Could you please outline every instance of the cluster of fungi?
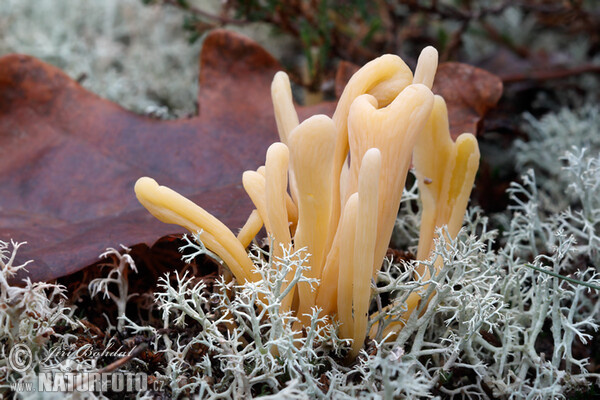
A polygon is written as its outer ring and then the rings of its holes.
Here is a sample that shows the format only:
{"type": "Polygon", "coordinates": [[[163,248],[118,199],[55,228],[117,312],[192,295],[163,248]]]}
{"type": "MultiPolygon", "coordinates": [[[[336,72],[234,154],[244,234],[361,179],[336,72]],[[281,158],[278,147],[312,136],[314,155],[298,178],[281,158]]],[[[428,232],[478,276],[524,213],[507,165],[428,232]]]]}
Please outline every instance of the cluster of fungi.
{"type": "MultiPolygon", "coordinates": [[[[340,98],[333,116],[316,115],[300,122],[294,106],[288,75],[282,72],[275,74],[271,90],[280,142],[272,144],[267,150],[265,165],[243,174],[242,183],[255,208],[237,235],[204,209],[172,190],[147,177],[140,178],[135,187],[137,197],[147,210],[163,222],[177,224],[197,234],[206,247],[221,258],[240,284],[260,279],[246,249],[264,226],[271,240],[271,257],[281,258],[285,252],[307,255],[308,265],[305,275],[320,282],[314,288],[307,282],[300,282],[288,292],[281,305],[282,312],[293,312],[300,324],[309,325],[311,310],[315,307],[339,322],[339,336],[352,340],[351,356],[357,355],[367,335],[372,280],[382,266],[394,227],[407,175],[412,164],[418,183],[421,208],[421,221],[417,259],[426,260],[431,257],[436,229],[446,225],[449,238],[455,237],[460,229],[479,163],[479,151],[476,137],[466,132],[453,141],[450,135],[447,109],[443,98],[431,92],[438,61],[437,50],[429,46],[421,52],[414,75],[402,59],[394,55],[384,55],[368,63],[352,76],[340,98]]],[[[414,292],[408,297],[404,319],[410,315],[422,299],[414,292]]],[[[422,276],[414,278],[427,280],[431,271],[423,265],[416,272],[422,276]]],[[[403,322],[388,325],[388,333],[402,329],[403,322]]],[[[437,268],[442,268],[440,259],[433,261],[437,268]]],[[[295,273],[291,269],[287,283],[295,273]]]]}

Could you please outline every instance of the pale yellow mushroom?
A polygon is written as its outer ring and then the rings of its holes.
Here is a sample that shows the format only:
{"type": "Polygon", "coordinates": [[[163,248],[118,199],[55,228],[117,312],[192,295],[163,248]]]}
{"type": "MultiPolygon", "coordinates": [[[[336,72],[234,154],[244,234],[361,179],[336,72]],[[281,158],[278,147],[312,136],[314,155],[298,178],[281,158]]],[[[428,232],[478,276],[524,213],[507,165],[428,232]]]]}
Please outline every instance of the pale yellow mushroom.
{"type": "Polygon", "coordinates": [[[348,82],[339,100],[333,117],[336,128],[344,130],[343,127],[347,127],[347,119],[350,107],[353,101],[359,96],[365,94],[370,94],[374,96],[383,107],[391,103],[402,90],[412,83],[413,79],[413,75],[411,70],[401,58],[395,55],[387,54],[379,57],[369,62],[359,69],[351,78],[348,82]]]}
{"type": "Polygon", "coordinates": [[[358,193],[354,193],[349,198],[345,205],[340,224],[340,250],[339,259],[340,267],[338,271],[339,275],[336,279],[337,281],[337,314],[340,324],[339,333],[341,338],[352,338],[354,327],[352,308],[354,255],[356,226],[356,221],[358,210],[358,193]]]}
{"type": "Polygon", "coordinates": [[[285,195],[286,206],[290,231],[292,235],[294,234],[296,229],[298,218],[298,210],[297,206],[287,192],[285,195]]]}
{"type": "Polygon", "coordinates": [[[438,64],[438,52],[434,47],[430,46],[424,48],[420,54],[415,71],[413,80],[413,84],[423,84],[429,88],[432,88],[438,64]]]}
{"type": "Polygon", "coordinates": [[[358,211],[356,217],[352,275],[353,275],[352,302],[354,318],[353,340],[350,354],[352,358],[356,357],[362,346],[367,332],[368,314],[371,292],[371,280],[373,273],[373,263],[377,237],[378,221],[378,188],[381,165],[381,152],[375,148],[371,148],[365,153],[360,167],[358,189],[358,211]]]}
{"type": "MultiPolygon", "coordinates": [[[[243,174],[242,180],[246,191],[258,209],[253,210],[246,222],[238,234],[238,238],[243,245],[247,247],[260,230],[264,223],[263,216],[269,221],[266,193],[266,174],[265,167],[261,166],[255,171],[246,171],[245,176],[243,174]]],[[[283,195],[285,200],[288,223],[290,231],[294,233],[297,222],[298,216],[297,207],[287,192],[283,195]]],[[[271,228],[265,224],[265,229],[270,232],[271,228]]]]}
{"type": "Polygon", "coordinates": [[[235,276],[239,283],[243,283],[247,280],[252,280],[254,274],[252,271],[254,267],[246,252],[244,247],[230,230],[221,222],[209,213],[185,197],[165,186],[159,186],[155,180],[147,177],[142,177],[136,182],[135,189],[136,195],[141,204],[153,215],[162,222],[180,225],[193,233],[201,232],[200,238],[207,248],[219,256],[235,276]]]}
{"type": "Polygon", "coordinates": [[[251,213],[243,227],[240,230],[237,236],[237,238],[246,249],[259,232],[263,225],[263,222],[257,210],[255,208],[251,213]]]}
{"type": "MultiPolygon", "coordinates": [[[[271,234],[273,239],[272,246],[272,255],[276,258],[282,257],[285,249],[289,249],[291,245],[291,238],[286,201],[289,154],[288,147],[282,143],[274,143],[269,147],[267,151],[265,167],[266,189],[266,202],[268,217],[271,227],[271,234]]],[[[295,287],[293,288],[283,301],[282,306],[282,310],[289,310],[294,296],[295,287]]],[[[295,274],[295,270],[290,270],[286,277],[286,282],[282,289],[284,290],[295,274]]]]}
{"type": "MultiPolygon", "coordinates": [[[[382,165],[379,180],[379,204],[377,245],[372,268],[374,274],[380,266],[388,246],[394,225],[414,143],[431,110],[434,95],[424,85],[411,85],[398,95],[394,101],[383,109],[377,109],[377,99],[369,95],[359,96],[352,105],[349,117],[349,128],[351,159],[355,160],[347,171],[343,165],[344,177],[338,190],[345,189],[342,193],[342,200],[346,200],[350,194],[357,191],[358,175],[362,158],[369,148],[377,148],[381,151],[382,165]]],[[[318,305],[325,310],[332,312],[333,308],[335,292],[332,288],[338,275],[340,247],[339,228],[332,242],[322,276],[322,281],[318,296],[318,305]]]]}
{"type": "MultiPolygon", "coordinates": [[[[321,284],[314,292],[306,282],[299,283],[297,291],[284,299],[282,310],[296,309],[301,325],[310,322],[306,316],[316,304],[328,315],[338,313],[341,337],[353,339],[350,356],[356,356],[364,343],[367,325],[371,279],[381,266],[392,233],[412,154],[422,199],[423,213],[418,258],[429,258],[436,226],[447,225],[450,236],[454,237],[460,228],[479,160],[478,144],[472,135],[463,133],[455,143],[449,138],[447,112],[442,100],[431,93],[438,61],[437,50],[427,46],[421,53],[414,75],[398,56],[385,55],[365,65],[348,82],[332,118],[321,115],[310,118],[300,124],[293,100],[288,76],[282,72],[275,74],[271,90],[276,121],[281,143],[275,143],[268,149],[265,166],[243,173],[243,186],[256,207],[236,238],[231,231],[207,212],[168,188],[161,187],[149,178],[141,178],[136,185],[136,192],[141,203],[160,220],[181,225],[194,232],[202,229],[201,240],[227,264],[240,282],[259,279],[245,250],[264,225],[273,242],[273,257],[281,257],[283,247],[305,248],[309,256],[307,278],[320,279],[321,284]]],[[[409,296],[403,318],[408,318],[422,300],[416,292],[409,296]]],[[[389,325],[385,333],[393,334],[403,327],[403,321],[389,325]]],[[[428,275],[420,271],[421,278],[427,279],[428,275]]]]}
{"type": "MultiPolygon", "coordinates": [[[[285,197],[288,215],[288,218],[290,225],[291,230],[294,231],[296,223],[297,223],[298,215],[297,205],[295,204],[293,200],[288,193],[285,193],[285,197]]],[[[265,166],[260,166],[256,171],[264,177],[266,177],[265,166]]]]}
{"type": "MultiPolygon", "coordinates": [[[[317,292],[316,305],[322,309],[324,314],[332,314],[336,312],[338,296],[339,271],[341,252],[340,248],[348,243],[342,239],[342,231],[343,221],[345,213],[343,213],[331,247],[327,255],[326,260],[321,275],[321,283],[317,292]]],[[[348,263],[343,264],[348,266],[348,263]]]]}
{"type": "MultiPolygon", "coordinates": [[[[349,257],[353,254],[347,251],[348,242],[342,238],[345,212],[343,212],[332,244],[327,255],[321,276],[321,283],[317,292],[316,305],[322,309],[324,314],[333,314],[336,312],[337,302],[339,298],[338,292],[340,260],[342,251],[346,251],[344,254],[349,257]],[[343,250],[339,249],[344,246],[343,250]]],[[[344,262],[344,265],[349,265],[348,262],[344,262]]],[[[344,206],[347,207],[347,202],[344,206]]]]}
{"type": "MultiPolygon", "coordinates": [[[[333,151],[335,144],[335,128],[331,119],[323,115],[316,115],[304,121],[291,132],[289,139],[289,144],[291,168],[296,178],[298,193],[298,222],[294,238],[294,245],[296,250],[306,247],[310,256],[309,260],[310,270],[305,274],[310,278],[320,279],[322,267],[326,256],[328,227],[332,206],[333,158],[333,151]]],[[[298,286],[300,298],[300,317],[304,313],[308,313],[315,304],[316,293],[311,291],[308,283],[302,281],[298,286]]]]}
{"type": "Polygon", "coordinates": [[[271,87],[271,95],[274,108],[276,123],[280,139],[284,144],[288,144],[288,139],[291,132],[295,127],[299,125],[299,120],[294,106],[289,78],[285,72],[280,71],[275,74],[271,87]]]}
{"type": "Polygon", "coordinates": [[[345,200],[346,194],[348,191],[348,183],[350,170],[349,167],[349,159],[348,161],[343,163],[342,169],[340,174],[339,189],[339,193],[340,199],[345,200]]]}
{"type": "MultiPolygon", "coordinates": [[[[436,229],[446,225],[450,239],[454,239],[460,230],[478,167],[480,155],[476,138],[472,134],[464,133],[453,142],[450,135],[447,109],[443,97],[435,96],[433,109],[422,135],[418,138],[414,149],[413,158],[415,173],[417,177],[422,208],[422,213],[417,260],[425,260],[429,258],[433,246],[436,229]]],[[[403,314],[400,321],[391,324],[384,330],[384,335],[395,334],[403,328],[406,321],[422,300],[420,294],[412,293],[406,301],[407,309],[403,314]]],[[[425,279],[430,279],[429,269],[422,263],[417,270],[418,275],[425,279]]],[[[442,261],[439,257],[433,262],[437,269],[442,268],[442,261]]],[[[374,335],[376,331],[375,325],[369,334],[374,335]]],[[[426,286],[421,290],[426,290],[426,286]]]]}
{"type": "MultiPolygon", "coordinates": [[[[299,125],[299,119],[294,105],[290,83],[288,75],[284,71],[280,71],[275,74],[271,87],[271,94],[278,132],[281,142],[287,145],[291,131],[299,125]]],[[[289,184],[290,188],[290,192],[295,203],[297,204],[298,198],[296,183],[293,171],[290,171],[289,184]]]]}
{"type": "Polygon", "coordinates": [[[268,216],[266,200],[266,183],[264,175],[257,171],[245,171],[242,176],[242,183],[245,190],[252,201],[268,233],[272,231],[268,216]]]}
{"type": "Polygon", "coordinates": [[[386,253],[395,223],[415,141],[423,129],[433,106],[433,95],[427,87],[419,84],[409,86],[401,92],[391,104],[384,108],[377,109],[377,100],[369,95],[360,96],[353,102],[349,115],[349,136],[351,155],[351,161],[346,193],[351,193],[357,190],[359,173],[361,161],[366,151],[371,148],[378,148],[381,153],[381,173],[379,179],[378,230],[376,250],[372,266],[372,275],[378,271],[386,253]]]}
{"type": "Polygon", "coordinates": [[[413,77],[411,70],[399,56],[387,54],[371,61],[358,70],[350,79],[341,95],[332,118],[336,128],[336,139],[334,161],[334,177],[333,194],[334,202],[327,246],[331,246],[339,222],[341,207],[347,198],[340,197],[340,175],[348,154],[348,113],[353,102],[358,96],[371,93],[382,107],[393,101],[399,93],[412,83],[413,77]]]}
{"type": "Polygon", "coordinates": [[[418,138],[414,149],[413,158],[414,169],[417,177],[422,206],[422,214],[417,259],[422,260],[429,258],[433,243],[436,228],[447,225],[450,237],[455,238],[462,225],[464,216],[479,164],[479,151],[476,138],[471,134],[461,134],[454,143],[450,135],[447,109],[443,98],[435,95],[434,106],[423,134],[418,138]]]}
{"type": "Polygon", "coordinates": [[[282,143],[274,143],[269,147],[267,151],[265,167],[266,195],[266,209],[270,226],[270,233],[274,240],[273,247],[274,256],[282,256],[282,248],[289,248],[291,241],[288,219],[288,214],[286,202],[287,184],[287,177],[289,157],[288,147],[282,143]]]}
{"type": "MultiPolygon", "coordinates": [[[[417,293],[413,291],[408,297],[405,302],[406,310],[402,315],[399,321],[396,321],[387,325],[383,332],[382,337],[388,340],[392,340],[405,325],[413,310],[417,308],[422,297],[417,293]]],[[[390,304],[379,311],[372,314],[370,318],[375,318],[381,314],[387,314],[394,304],[390,304]]],[[[375,338],[379,327],[379,322],[372,325],[369,334],[369,338],[375,338]]]]}

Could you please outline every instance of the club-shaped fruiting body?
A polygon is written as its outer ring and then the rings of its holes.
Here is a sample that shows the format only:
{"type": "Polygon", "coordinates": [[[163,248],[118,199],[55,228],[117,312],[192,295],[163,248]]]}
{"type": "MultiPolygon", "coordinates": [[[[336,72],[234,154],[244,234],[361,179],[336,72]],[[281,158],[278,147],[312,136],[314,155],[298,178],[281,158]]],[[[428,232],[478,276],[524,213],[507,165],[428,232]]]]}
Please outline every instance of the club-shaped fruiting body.
{"type": "MultiPolygon", "coordinates": [[[[372,280],[380,269],[391,237],[408,171],[413,161],[422,200],[422,218],[418,257],[423,260],[429,257],[436,228],[446,225],[450,236],[456,236],[461,225],[479,161],[477,142],[473,135],[463,134],[454,143],[449,134],[447,110],[442,98],[431,93],[437,62],[437,52],[429,46],[421,53],[414,77],[404,62],[397,56],[385,55],[366,64],[348,82],[332,118],[319,114],[300,122],[294,107],[289,79],[284,72],[276,73],[271,90],[280,142],[272,144],[267,151],[265,166],[243,173],[242,182],[255,208],[237,237],[226,227],[206,211],[168,188],[161,187],[150,178],[141,178],[134,187],[139,200],[150,212],[162,221],[183,226],[193,232],[202,231],[200,238],[207,248],[219,256],[233,273],[240,284],[258,279],[245,249],[264,225],[270,239],[272,257],[280,257],[284,248],[296,251],[303,249],[310,267],[305,273],[310,278],[318,279],[320,283],[315,289],[305,282],[290,290],[282,305],[282,311],[294,311],[301,324],[309,324],[308,314],[316,306],[340,323],[340,337],[353,340],[350,356],[357,356],[367,335],[372,280]]],[[[416,294],[408,299],[407,318],[421,299],[416,294]]],[[[392,325],[393,329],[401,329],[402,322],[392,325]]]]}

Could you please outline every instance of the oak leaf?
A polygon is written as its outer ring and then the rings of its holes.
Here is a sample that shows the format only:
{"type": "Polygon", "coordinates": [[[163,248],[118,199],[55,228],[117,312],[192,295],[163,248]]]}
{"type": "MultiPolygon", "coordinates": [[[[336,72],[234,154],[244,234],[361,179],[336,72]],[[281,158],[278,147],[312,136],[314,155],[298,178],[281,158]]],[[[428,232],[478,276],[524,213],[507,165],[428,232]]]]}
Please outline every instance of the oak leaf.
{"type": "MultiPolygon", "coordinates": [[[[277,138],[269,85],[275,73],[282,69],[278,62],[255,42],[232,32],[217,29],[207,36],[201,53],[197,117],[172,121],[161,121],[135,114],[87,91],[57,68],[25,55],[10,55],[0,58],[0,240],[28,241],[17,257],[22,261],[33,259],[28,276],[35,281],[50,280],[76,272],[93,263],[107,247],[150,243],[167,234],[181,232],[181,228],[163,224],[150,215],[138,202],[133,191],[134,182],[141,176],[150,176],[197,202],[234,230],[240,228],[253,207],[240,184],[243,170],[255,169],[264,162],[267,147],[277,138]]],[[[298,109],[301,118],[318,113],[332,114],[334,104],[326,104],[298,109]]]]}

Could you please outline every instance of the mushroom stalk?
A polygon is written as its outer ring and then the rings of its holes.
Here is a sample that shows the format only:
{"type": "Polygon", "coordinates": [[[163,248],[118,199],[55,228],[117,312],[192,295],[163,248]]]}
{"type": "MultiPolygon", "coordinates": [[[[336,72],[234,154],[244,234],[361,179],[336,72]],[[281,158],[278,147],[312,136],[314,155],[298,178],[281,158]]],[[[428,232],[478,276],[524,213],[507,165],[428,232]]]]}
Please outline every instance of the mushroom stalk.
{"type": "Polygon", "coordinates": [[[237,236],[237,238],[246,249],[259,232],[263,225],[263,222],[257,210],[255,208],[251,213],[243,227],[240,230],[237,236]]]}
{"type": "MultiPolygon", "coordinates": [[[[283,256],[283,250],[291,247],[291,238],[288,221],[288,212],[286,203],[287,183],[287,179],[289,156],[288,147],[282,143],[273,143],[267,151],[265,167],[266,193],[266,201],[267,213],[270,224],[271,232],[269,232],[273,240],[271,249],[273,257],[279,258],[283,256]]],[[[283,301],[282,308],[289,311],[293,298],[295,289],[293,286],[283,301]]],[[[287,286],[287,282],[290,282],[296,271],[290,270],[286,277],[286,282],[282,288],[283,291],[287,286]]]]}
{"type": "Polygon", "coordinates": [[[347,195],[357,190],[360,161],[369,148],[378,148],[381,153],[381,173],[379,178],[378,227],[377,243],[374,258],[372,276],[376,273],[382,262],[387,250],[397,215],[413,148],[418,135],[424,127],[433,105],[433,95],[427,87],[421,84],[407,86],[391,104],[381,109],[377,109],[377,100],[369,95],[360,96],[353,103],[348,117],[351,160],[348,182],[347,195]]]}
{"type": "Polygon", "coordinates": [[[353,335],[354,325],[352,311],[353,283],[354,265],[354,256],[356,224],[356,219],[358,211],[358,193],[354,193],[348,200],[345,205],[340,226],[341,249],[339,259],[340,264],[337,288],[337,303],[338,319],[340,323],[340,337],[345,338],[351,338],[353,335]]]}
{"type": "Polygon", "coordinates": [[[331,246],[338,224],[341,213],[341,206],[347,199],[340,192],[340,177],[349,151],[348,134],[348,117],[351,105],[358,96],[365,94],[372,94],[382,106],[389,104],[398,94],[411,83],[413,78],[411,70],[400,57],[390,54],[386,54],[366,64],[351,77],[339,99],[336,109],[332,118],[335,125],[336,132],[334,162],[334,183],[332,187],[333,205],[327,247],[331,246]]]}
{"type": "Polygon", "coordinates": [[[371,148],[365,154],[362,160],[359,176],[358,191],[358,209],[356,219],[353,259],[353,268],[352,273],[353,277],[352,302],[354,312],[353,341],[350,354],[353,359],[362,347],[366,334],[371,291],[370,289],[374,266],[374,256],[376,245],[378,222],[377,208],[378,204],[378,188],[381,165],[381,152],[375,148],[371,148]]]}
{"type": "Polygon", "coordinates": [[[253,280],[253,264],[246,253],[245,248],[230,230],[216,218],[193,202],[167,187],[158,185],[156,181],[147,177],[143,177],[136,182],[135,191],[138,199],[150,213],[163,222],[180,225],[193,233],[200,232],[200,238],[207,248],[219,256],[227,265],[240,283],[253,280]]]}
{"type": "MultiPolygon", "coordinates": [[[[306,275],[310,278],[320,279],[322,267],[326,256],[326,247],[329,222],[332,206],[333,158],[333,152],[335,144],[335,129],[331,119],[323,115],[318,115],[305,120],[290,133],[289,144],[292,170],[296,179],[298,194],[298,222],[294,238],[294,246],[296,250],[304,248],[310,253],[309,262],[310,267],[306,275]]],[[[300,282],[298,286],[300,301],[299,316],[308,313],[315,304],[316,293],[311,290],[308,282],[300,282]]]]}
{"type": "Polygon", "coordinates": [[[460,135],[454,143],[450,135],[447,109],[442,96],[435,96],[433,109],[423,133],[418,139],[414,149],[413,158],[414,168],[418,183],[422,206],[422,214],[417,259],[424,260],[429,257],[433,244],[435,229],[447,225],[450,237],[455,238],[461,226],[475,178],[479,163],[479,151],[476,138],[472,134],[466,133],[460,135]]]}

